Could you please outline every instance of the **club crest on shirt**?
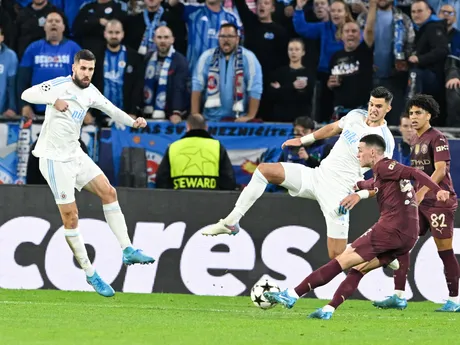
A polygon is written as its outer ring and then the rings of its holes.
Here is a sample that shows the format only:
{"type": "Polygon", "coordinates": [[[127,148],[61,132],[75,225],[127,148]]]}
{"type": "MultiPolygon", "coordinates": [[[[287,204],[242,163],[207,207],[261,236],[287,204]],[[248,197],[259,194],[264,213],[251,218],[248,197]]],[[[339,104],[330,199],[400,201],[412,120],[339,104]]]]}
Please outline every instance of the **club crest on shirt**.
{"type": "Polygon", "coordinates": [[[422,144],[421,148],[421,152],[424,154],[426,154],[428,152],[428,148],[427,144],[422,144]]]}

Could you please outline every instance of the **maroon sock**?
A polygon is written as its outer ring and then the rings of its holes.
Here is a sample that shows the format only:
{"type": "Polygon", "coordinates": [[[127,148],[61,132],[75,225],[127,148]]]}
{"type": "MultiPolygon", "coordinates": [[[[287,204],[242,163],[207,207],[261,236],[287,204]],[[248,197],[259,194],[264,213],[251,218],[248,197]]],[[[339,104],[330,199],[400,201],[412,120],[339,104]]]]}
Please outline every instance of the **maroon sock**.
{"type": "Polygon", "coordinates": [[[453,249],[447,250],[438,252],[439,256],[443,262],[444,266],[444,273],[445,275],[450,297],[454,297],[458,296],[459,281],[460,269],[459,264],[454,253],[453,249]]]}
{"type": "Polygon", "coordinates": [[[364,274],[359,271],[355,269],[351,269],[347,275],[346,279],[340,284],[333,297],[329,305],[336,309],[347,299],[355,292],[358,287],[360,280],[363,278],[364,274]]]}
{"type": "Polygon", "coordinates": [[[342,272],[342,268],[336,259],[334,259],[329,262],[313,272],[298,285],[295,289],[295,291],[300,298],[305,294],[317,287],[323,286],[329,282],[340,273],[342,272]]]}
{"type": "Polygon", "coordinates": [[[395,290],[405,291],[405,288],[407,280],[407,276],[409,269],[410,261],[410,257],[409,253],[407,253],[397,258],[399,262],[400,267],[398,270],[394,271],[394,276],[395,290]]]}

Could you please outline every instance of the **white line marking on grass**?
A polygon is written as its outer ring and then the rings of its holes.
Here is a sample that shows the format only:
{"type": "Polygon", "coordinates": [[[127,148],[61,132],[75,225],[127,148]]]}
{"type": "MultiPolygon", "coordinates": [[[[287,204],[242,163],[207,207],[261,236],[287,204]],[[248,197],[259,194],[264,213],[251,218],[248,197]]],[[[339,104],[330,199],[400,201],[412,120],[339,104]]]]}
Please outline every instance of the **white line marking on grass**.
{"type": "MultiPolygon", "coordinates": [[[[255,314],[259,315],[265,311],[258,309],[255,307],[251,310],[245,310],[245,308],[239,309],[227,309],[205,308],[197,308],[175,307],[174,306],[166,307],[151,305],[141,305],[129,303],[123,304],[103,304],[85,303],[63,302],[17,301],[6,301],[0,301],[0,304],[13,305],[28,305],[47,306],[68,307],[66,306],[75,307],[81,307],[86,308],[90,307],[97,308],[112,308],[116,309],[129,308],[146,309],[144,310],[153,309],[155,310],[174,311],[208,312],[223,313],[238,313],[255,314]]],[[[289,312],[290,314],[305,314],[298,312],[289,312]]]]}

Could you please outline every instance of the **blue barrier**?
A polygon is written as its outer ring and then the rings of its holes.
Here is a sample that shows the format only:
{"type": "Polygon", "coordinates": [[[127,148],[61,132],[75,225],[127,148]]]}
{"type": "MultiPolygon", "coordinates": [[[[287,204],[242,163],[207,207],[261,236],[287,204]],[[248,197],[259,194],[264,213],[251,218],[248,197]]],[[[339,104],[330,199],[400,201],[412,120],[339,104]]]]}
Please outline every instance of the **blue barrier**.
{"type": "MultiPolygon", "coordinates": [[[[235,171],[238,184],[246,185],[259,162],[270,162],[277,161],[281,152],[280,145],[287,139],[292,137],[292,124],[245,124],[223,123],[209,123],[209,130],[214,137],[222,142],[229,152],[235,171]]],[[[116,184],[122,147],[144,147],[147,152],[149,175],[149,186],[154,187],[155,172],[168,145],[186,133],[183,125],[174,126],[168,122],[149,123],[148,129],[139,132],[131,129],[119,130],[114,128],[105,130],[101,133],[100,156],[99,164],[112,183],[116,184]]],[[[452,158],[451,163],[451,173],[457,194],[460,195],[460,139],[448,139],[452,158]]],[[[400,143],[401,137],[395,137],[396,144],[400,143]]],[[[331,138],[329,142],[334,143],[338,138],[331,138]]]]}
{"type": "MultiPolygon", "coordinates": [[[[82,138],[90,150],[90,156],[96,161],[112,183],[116,186],[121,154],[123,147],[141,147],[146,149],[149,179],[149,186],[154,187],[155,173],[168,146],[173,142],[181,138],[186,133],[184,124],[174,125],[168,122],[149,122],[148,127],[142,130],[136,130],[129,128],[122,130],[114,128],[103,129],[100,134],[100,146],[97,148],[97,135],[92,129],[83,131],[82,138]]],[[[234,167],[238,183],[243,185],[247,184],[253,172],[259,163],[277,161],[281,152],[280,145],[287,139],[292,137],[292,124],[254,124],[218,123],[209,123],[209,131],[217,139],[221,141],[228,151],[234,167]]],[[[0,184],[10,184],[16,182],[17,165],[18,159],[17,145],[19,130],[19,122],[0,124],[0,184]]],[[[460,195],[460,139],[449,139],[451,155],[451,173],[457,194],[460,195]]],[[[42,125],[33,124],[30,145],[35,141],[42,125]]],[[[332,138],[330,142],[334,142],[337,138],[332,138]]],[[[401,138],[395,138],[398,143],[401,138]]]]}
{"type": "MultiPolygon", "coordinates": [[[[208,123],[208,130],[212,136],[220,141],[227,150],[235,171],[236,179],[238,184],[247,184],[253,172],[259,163],[278,161],[281,151],[281,144],[286,140],[292,137],[293,128],[291,124],[258,124],[252,123],[248,124],[234,123],[208,123]]],[[[146,149],[149,188],[155,186],[155,174],[167,148],[171,143],[179,139],[186,133],[185,124],[173,125],[169,122],[150,122],[147,127],[141,130],[126,128],[121,130],[114,127],[110,130],[104,130],[101,135],[100,153],[99,164],[102,169],[107,175],[110,181],[116,184],[123,147],[138,147],[146,149]]]]}

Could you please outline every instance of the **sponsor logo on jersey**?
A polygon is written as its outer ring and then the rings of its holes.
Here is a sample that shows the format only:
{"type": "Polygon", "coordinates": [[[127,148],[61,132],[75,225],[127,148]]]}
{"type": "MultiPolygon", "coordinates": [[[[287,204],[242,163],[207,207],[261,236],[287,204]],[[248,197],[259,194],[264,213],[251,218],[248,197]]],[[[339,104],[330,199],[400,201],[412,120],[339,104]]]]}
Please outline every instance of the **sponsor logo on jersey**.
{"type": "Polygon", "coordinates": [[[448,151],[447,150],[449,149],[448,146],[449,145],[441,145],[436,147],[436,152],[448,151]]]}

